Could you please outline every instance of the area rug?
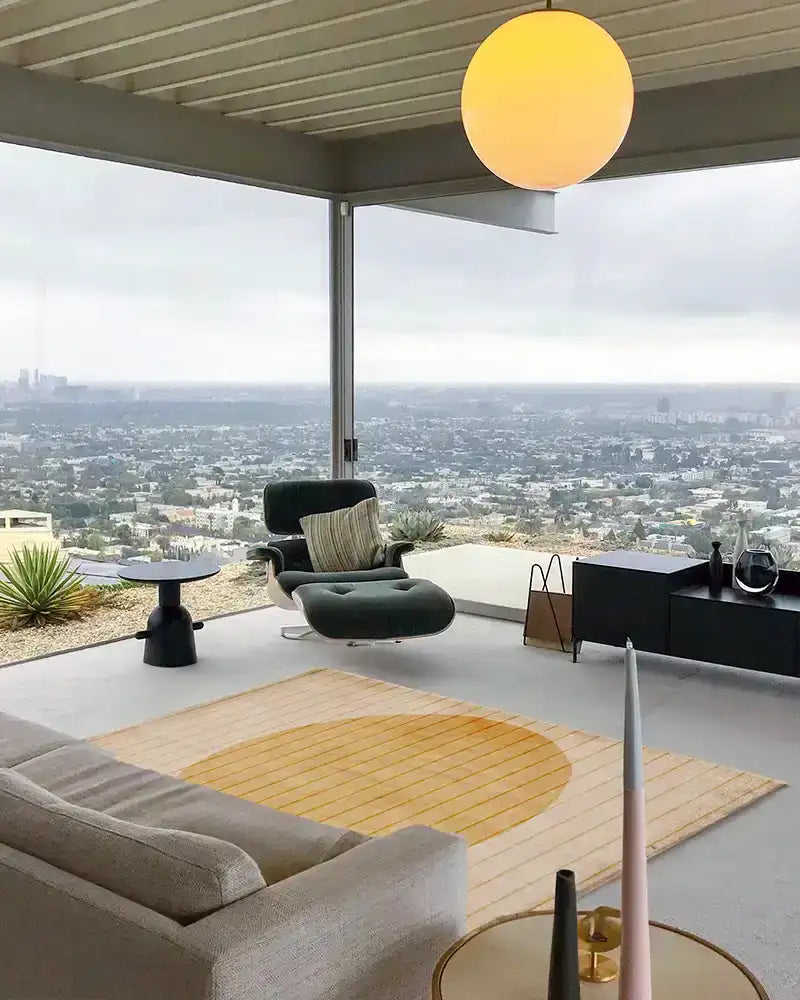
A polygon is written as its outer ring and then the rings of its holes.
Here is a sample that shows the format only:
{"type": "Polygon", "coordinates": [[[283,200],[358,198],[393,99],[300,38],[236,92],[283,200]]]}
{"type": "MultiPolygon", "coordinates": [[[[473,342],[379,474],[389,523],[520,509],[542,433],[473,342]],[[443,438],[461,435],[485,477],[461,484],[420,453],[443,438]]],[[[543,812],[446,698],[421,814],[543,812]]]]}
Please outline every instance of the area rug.
{"type": "MultiPolygon", "coordinates": [[[[501,914],[550,905],[555,870],[564,867],[575,869],[581,893],[618,878],[621,863],[622,745],[617,740],[339,671],[324,668],[96,738],[94,742],[128,762],[171,774],[292,813],[377,836],[417,823],[460,834],[469,842],[469,921],[472,927],[501,914]]],[[[649,853],[656,855],[782,786],[779,781],[664,751],[645,749],[649,853]]]]}

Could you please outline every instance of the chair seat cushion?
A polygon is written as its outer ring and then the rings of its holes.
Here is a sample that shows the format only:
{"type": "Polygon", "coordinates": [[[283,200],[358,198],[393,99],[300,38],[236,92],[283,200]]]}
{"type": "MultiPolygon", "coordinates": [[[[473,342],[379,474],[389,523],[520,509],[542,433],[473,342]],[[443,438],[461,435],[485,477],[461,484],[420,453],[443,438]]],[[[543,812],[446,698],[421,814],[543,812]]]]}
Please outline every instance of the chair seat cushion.
{"type": "Polygon", "coordinates": [[[273,884],[341,854],[368,839],[363,835],[278,811],[263,805],[120,761],[101,748],[79,742],[20,764],[15,770],[70,802],[101,811],[110,816],[154,827],[183,830],[221,839],[236,845],[256,861],[267,884],[273,884]]]}
{"type": "Polygon", "coordinates": [[[0,769],[0,842],[180,922],[189,923],[263,888],[265,884],[257,863],[240,848],[220,839],[179,830],[155,828],[114,818],[102,812],[75,805],[46,790],[15,770],[0,769]]]}
{"type": "Polygon", "coordinates": [[[412,638],[430,635],[443,631],[453,622],[455,607],[452,598],[441,588],[429,581],[416,579],[399,579],[361,582],[355,581],[310,583],[298,588],[295,594],[312,628],[326,638],[345,640],[374,640],[412,638]]]}
{"type": "Polygon", "coordinates": [[[308,584],[330,584],[403,580],[408,579],[408,574],[402,569],[398,567],[381,567],[375,569],[358,571],[321,573],[287,570],[277,575],[277,581],[280,587],[287,595],[291,596],[296,588],[308,584]]]}

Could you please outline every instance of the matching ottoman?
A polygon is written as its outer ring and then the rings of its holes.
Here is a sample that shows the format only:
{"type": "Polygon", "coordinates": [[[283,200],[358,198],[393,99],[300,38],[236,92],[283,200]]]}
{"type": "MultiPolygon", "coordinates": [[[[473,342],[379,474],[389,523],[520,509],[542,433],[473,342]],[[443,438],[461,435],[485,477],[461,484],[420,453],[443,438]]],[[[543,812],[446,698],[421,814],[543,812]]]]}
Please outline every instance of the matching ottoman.
{"type": "Polygon", "coordinates": [[[297,587],[293,593],[294,601],[303,612],[311,629],[326,639],[354,642],[390,641],[430,636],[448,629],[455,616],[455,606],[452,598],[443,589],[427,580],[416,578],[365,582],[311,583],[297,587]]]}

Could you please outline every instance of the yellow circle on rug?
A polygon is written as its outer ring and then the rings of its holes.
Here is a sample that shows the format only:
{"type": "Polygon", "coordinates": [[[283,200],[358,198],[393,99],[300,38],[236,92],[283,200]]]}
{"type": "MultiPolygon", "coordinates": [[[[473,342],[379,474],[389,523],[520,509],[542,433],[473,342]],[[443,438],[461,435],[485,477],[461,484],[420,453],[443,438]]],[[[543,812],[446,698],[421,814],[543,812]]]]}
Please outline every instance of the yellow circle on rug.
{"type": "Polygon", "coordinates": [[[373,835],[385,834],[411,824],[424,824],[461,835],[474,845],[536,816],[551,806],[568,783],[572,768],[564,752],[543,734],[502,721],[463,715],[424,714],[368,716],[333,720],[276,732],[227,748],[182,770],[183,778],[299,816],[373,835]]]}

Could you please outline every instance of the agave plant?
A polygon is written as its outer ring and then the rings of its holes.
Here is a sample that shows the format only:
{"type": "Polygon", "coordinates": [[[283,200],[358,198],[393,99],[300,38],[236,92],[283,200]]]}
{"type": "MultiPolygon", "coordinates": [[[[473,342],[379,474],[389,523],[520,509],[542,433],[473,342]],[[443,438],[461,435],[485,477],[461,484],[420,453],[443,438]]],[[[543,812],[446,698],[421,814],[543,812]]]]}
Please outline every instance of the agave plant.
{"type": "Polygon", "coordinates": [[[97,589],[83,586],[79,575],[69,567],[69,559],[55,548],[45,545],[26,546],[11,551],[9,562],[0,566],[0,626],[12,629],[61,623],[80,616],[98,603],[97,589]]]}
{"type": "Polygon", "coordinates": [[[439,541],[445,534],[445,523],[430,511],[417,509],[407,509],[398,512],[389,527],[390,536],[392,540],[431,542],[439,541]]]}

